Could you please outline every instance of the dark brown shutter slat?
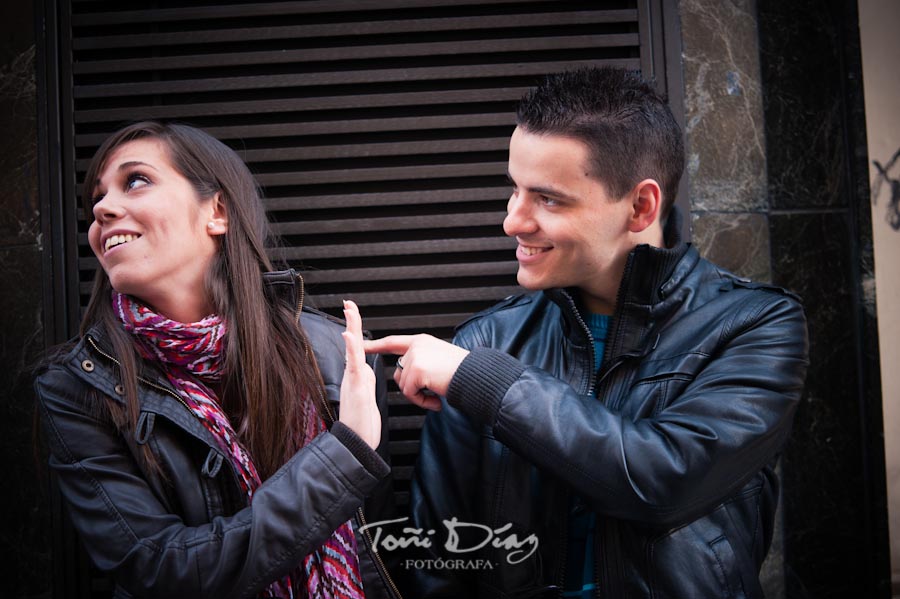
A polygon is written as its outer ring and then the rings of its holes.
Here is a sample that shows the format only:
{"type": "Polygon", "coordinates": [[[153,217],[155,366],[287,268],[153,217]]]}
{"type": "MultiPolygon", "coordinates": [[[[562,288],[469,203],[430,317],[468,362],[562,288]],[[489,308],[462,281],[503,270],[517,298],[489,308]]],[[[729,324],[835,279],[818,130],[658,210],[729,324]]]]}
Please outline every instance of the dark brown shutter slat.
{"type": "Polygon", "coordinates": [[[413,466],[398,466],[393,469],[394,475],[399,478],[403,478],[408,479],[412,477],[413,471],[413,466]]]}
{"type": "MultiPolygon", "coordinates": [[[[261,139],[266,138],[361,133],[412,131],[433,131],[437,129],[449,129],[491,127],[505,127],[512,131],[515,115],[511,112],[498,113],[403,117],[396,118],[301,122],[282,122],[275,124],[260,124],[256,125],[205,127],[206,131],[222,141],[251,138],[261,139]]],[[[108,135],[91,133],[77,136],[75,140],[76,146],[82,148],[97,148],[108,135]]]]}
{"type": "Polygon", "coordinates": [[[256,177],[261,185],[266,186],[336,183],[425,179],[486,176],[493,175],[498,176],[506,172],[506,163],[473,163],[469,164],[450,164],[363,169],[365,168],[328,171],[288,172],[282,173],[260,174],[256,177]]]}
{"type": "Polygon", "coordinates": [[[113,73],[137,70],[165,70],[174,71],[201,68],[217,68],[252,65],[301,64],[326,60],[369,60],[377,58],[456,56],[466,54],[486,53],[531,52],[545,50],[621,47],[635,46],[638,42],[637,34],[622,34],[618,35],[593,35],[515,39],[500,39],[409,44],[357,46],[345,48],[320,48],[286,51],[229,53],[116,60],[106,60],[75,64],[75,72],[79,74],[92,74],[113,73]]]}
{"type": "Polygon", "coordinates": [[[424,420],[424,416],[411,416],[409,417],[399,417],[391,419],[390,426],[391,430],[414,429],[420,428],[424,420]]]}
{"type": "Polygon", "coordinates": [[[378,108],[396,108],[431,105],[436,106],[457,104],[514,101],[527,91],[528,87],[501,87],[496,88],[456,90],[435,92],[387,93],[291,99],[230,102],[225,98],[210,99],[211,101],[200,103],[175,104],[162,106],[143,106],[120,108],[79,110],[75,114],[76,124],[133,120],[137,113],[143,118],[154,118],[158,119],[196,117],[226,117],[238,115],[268,115],[274,113],[298,112],[343,109],[357,109],[372,110],[378,108]]]}
{"type": "MultiPolygon", "coordinates": [[[[245,162],[252,167],[255,163],[266,163],[305,160],[319,160],[343,158],[358,158],[382,156],[418,156],[430,154],[448,154],[493,151],[506,151],[509,143],[508,137],[498,138],[445,140],[367,144],[352,144],[321,146],[299,146],[284,148],[273,148],[239,151],[238,153],[245,162]]],[[[79,172],[85,172],[90,160],[84,158],[76,163],[79,172]]]]}
{"type": "Polygon", "coordinates": [[[364,268],[352,268],[332,270],[309,270],[300,272],[305,280],[311,284],[350,282],[363,280],[368,281],[390,281],[403,280],[407,281],[425,278],[439,278],[511,275],[517,273],[518,263],[512,260],[504,262],[484,262],[429,265],[428,269],[424,269],[419,266],[403,266],[364,268]]]}
{"type": "Polygon", "coordinates": [[[260,184],[267,187],[332,183],[426,179],[482,176],[489,175],[499,175],[505,172],[506,163],[470,163],[468,164],[453,164],[379,168],[373,169],[347,169],[328,171],[286,172],[259,174],[255,177],[260,184]]]}
{"type": "MultiPolygon", "coordinates": [[[[300,272],[307,284],[314,285],[329,283],[353,283],[361,281],[403,281],[407,282],[419,279],[432,279],[436,278],[449,279],[457,277],[495,277],[515,275],[519,266],[514,260],[503,262],[483,262],[430,265],[425,269],[419,266],[405,266],[376,268],[350,268],[334,270],[301,270],[300,272]]],[[[81,294],[89,294],[93,284],[89,280],[81,283],[80,290],[81,294]]],[[[92,266],[82,268],[96,268],[96,261],[92,266]]]]}
{"type": "Polygon", "coordinates": [[[419,305],[433,303],[445,303],[465,301],[486,301],[495,300],[518,292],[518,287],[481,287],[472,288],[412,290],[408,291],[394,291],[390,290],[382,292],[339,294],[321,294],[316,296],[316,304],[322,308],[336,308],[342,306],[342,299],[352,299],[362,306],[409,305],[419,305]]]}
{"type": "Polygon", "coordinates": [[[305,261],[320,258],[336,258],[362,256],[384,256],[459,253],[515,249],[516,241],[505,237],[486,237],[488,238],[434,239],[418,241],[390,241],[366,244],[353,243],[330,245],[285,248],[281,251],[287,259],[305,261]]]}
{"type": "Polygon", "coordinates": [[[267,207],[270,212],[311,209],[391,206],[437,204],[484,201],[502,199],[508,199],[510,191],[509,186],[498,186],[494,187],[484,187],[453,189],[424,189],[420,191],[399,191],[393,192],[295,197],[271,197],[266,200],[267,207]]]}
{"type": "MultiPolygon", "coordinates": [[[[358,243],[350,243],[337,245],[303,246],[283,248],[280,252],[286,259],[304,261],[322,258],[342,258],[360,256],[383,256],[460,253],[502,250],[513,250],[516,245],[515,240],[504,237],[487,237],[489,238],[435,239],[416,241],[389,241],[364,244],[358,243]]],[[[93,270],[97,264],[96,258],[92,256],[79,258],[79,268],[93,270]]]]}
{"type": "Polygon", "coordinates": [[[420,442],[413,440],[411,441],[392,441],[389,444],[391,455],[417,455],[419,450],[420,442]]]}
{"type": "Polygon", "coordinates": [[[94,50],[98,49],[162,47],[176,45],[215,44],[255,41],[309,39],[324,37],[355,37],[366,36],[489,30],[498,29],[570,26],[609,23],[628,23],[637,21],[637,11],[632,9],[619,10],[587,10],[568,12],[467,17],[436,19],[401,19],[394,21],[388,20],[272,27],[251,27],[125,35],[86,36],[73,40],[74,50],[94,50]]]}
{"type": "Polygon", "coordinates": [[[280,222],[273,225],[274,232],[279,235],[309,235],[354,232],[379,231],[391,231],[417,229],[456,228],[462,227],[500,225],[505,217],[506,212],[482,212],[474,213],[468,212],[459,214],[443,214],[424,216],[406,216],[382,218],[349,219],[329,220],[311,220],[296,222],[280,222]]]}
{"type": "Polygon", "coordinates": [[[302,88],[316,86],[332,86],[368,83],[393,83],[414,81],[519,77],[566,70],[597,64],[634,69],[640,69],[639,59],[629,58],[545,62],[503,63],[498,64],[373,70],[337,71],[322,73],[221,78],[217,77],[198,79],[167,81],[154,81],[143,83],[112,83],[108,84],[75,86],[75,100],[86,98],[107,98],[119,96],[145,96],[151,94],[182,94],[204,92],[223,92],[243,90],[261,90],[283,88],[302,88]]]}
{"type": "MultiPolygon", "coordinates": [[[[365,329],[375,332],[386,331],[392,332],[397,331],[420,332],[441,329],[452,328],[471,316],[470,312],[465,313],[446,313],[405,316],[376,317],[363,315],[365,329]]],[[[484,308],[488,307],[491,303],[485,303],[484,308]]],[[[503,298],[498,296],[497,300],[503,298]]]]}
{"type": "Polygon", "coordinates": [[[319,160],[337,158],[352,158],[386,156],[465,153],[491,151],[504,151],[508,149],[509,137],[495,138],[441,140],[368,144],[353,144],[283,148],[244,151],[239,153],[248,164],[259,162],[298,160],[319,160]]]}
{"type": "MultiPolygon", "coordinates": [[[[358,11],[370,11],[449,6],[464,6],[470,4],[483,4],[477,0],[405,0],[401,3],[378,0],[310,0],[293,2],[252,3],[229,5],[138,10],[125,10],[105,13],[101,12],[73,16],[73,26],[116,25],[126,23],[157,23],[174,21],[181,22],[192,20],[223,19],[227,18],[242,19],[263,16],[285,16],[358,11]]],[[[491,4],[539,2],[544,0],[491,0],[491,4]]]]}

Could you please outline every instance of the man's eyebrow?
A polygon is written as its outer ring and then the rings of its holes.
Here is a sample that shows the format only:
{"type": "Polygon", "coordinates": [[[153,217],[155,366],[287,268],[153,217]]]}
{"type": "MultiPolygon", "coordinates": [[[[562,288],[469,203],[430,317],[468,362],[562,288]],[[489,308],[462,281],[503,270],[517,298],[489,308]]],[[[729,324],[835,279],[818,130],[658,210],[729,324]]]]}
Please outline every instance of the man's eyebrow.
{"type": "MultiPolygon", "coordinates": [[[[576,197],[563,191],[550,187],[538,186],[536,187],[528,187],[527,190],[532,193],[560,199],[571,200],[573,201],[578,199],[576,197]]],[[[507,170],[506,177],[509,184],[515,187],[518,187],[508,171],[507,170]]]]}
{"type": "Polygon", "coordinates": [[[549,187],[538,186],[536,187],[529,187],[528,190],[532,193],[562,199],[575,200],[575,197],[560,190],[549,187]]]}

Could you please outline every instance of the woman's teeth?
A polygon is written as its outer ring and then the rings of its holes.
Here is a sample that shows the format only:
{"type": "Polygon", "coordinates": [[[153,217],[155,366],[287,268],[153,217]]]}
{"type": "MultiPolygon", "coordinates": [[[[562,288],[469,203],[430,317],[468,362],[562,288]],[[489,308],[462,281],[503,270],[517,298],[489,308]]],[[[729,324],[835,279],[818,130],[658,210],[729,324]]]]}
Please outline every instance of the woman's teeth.
{"type": "Polygon", "coordinates": [[[105,243],[104,251],[107,251],[113,247],[126,243],[130,242],[140,237],[140,235],[124,234],[126,235],[114,235],[108,238],[105,243]]]}

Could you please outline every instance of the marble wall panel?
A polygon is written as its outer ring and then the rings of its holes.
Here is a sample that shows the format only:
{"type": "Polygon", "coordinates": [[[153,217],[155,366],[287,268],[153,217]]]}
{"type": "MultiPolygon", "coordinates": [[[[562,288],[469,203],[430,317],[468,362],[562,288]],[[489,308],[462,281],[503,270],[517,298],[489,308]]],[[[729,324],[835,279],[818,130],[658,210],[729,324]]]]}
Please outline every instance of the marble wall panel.
{"type": "Polygon", "coordinates": [[[37,141],[33,2],[26,0],[21,2],[4,2],[0,8],[0,114],[0,129],[3,133],[3,142],[0,146],[0,266],[0,361],[0,432],[0,455],[4,456],[6,489],[0,496],[0,559],[3,581],[0,592],[3,596],[25,598],[50,597],[51,570],[48,492],[44,483],[46,472],[38,465],[44,463],[35,451],[31,368],[43,350],[40,222],[36,165],[37,141]]]}
{"type": "Polygon", "coordinates": [[[683,0],[679,5],[682,29],[687,151],[687,169],[693,210],[750,212],[764,209],[766,205],[766,166],[758,53],[755,0],[683,0]]]}
{"type": "Polygon", "coordinates": [[[847,157],[843,140],[844,100],[841,46],[834,12],[815,0],[800,0],[789,2],[760,0],[760,56],[763,86],[767,91],[763,97],[767,129],[775,134],[767,139],[770,199],[773,209],[791,209],[835,206],[847,202],[847,157]]]}
{"type": "Polygon", "coordinates": [[[807,379],[806,392],[796,414],[793,432],[784,457],[785,552],[788,597],[844,597],[863,587],[867,556],[863,531],[866,527],[864,510],[852,507],[866,505],[860,414],[858,395],[860,376],[852,349],[856,332],[847,320],[854,308],[846,214],[825,212],[827,213],[771,216],[773,268],[775,281],[792,289],[802,297],[808,317],[811,365],[807,379]]]}
{"type": "Polygon", "coordinates": [[[867,220],[866,160],[855,17],[855,0],[740,1],[683,0],[679,3],[683,40],[689,175],[691,179],[693,241],[707,257],[737,273],[789,287],[804,297],[810,326],[811,356],[809,383],[784,460],[784,551],[775,544],[762,574],[768,595],[794,597],[882,596],[883,538],[881,515],[883,499],[877,460],[881,419],[873,393],[877,379],[877,357],[872,349],[874,308],[870,226],[867,220]],[[755,73],[751,72],[754,52],[760,53],[755,73]],[[784,576],[776,568],[783,557],[784,576]]]}
{"type": "Polygon", "coordinates": [[[0,49],[0,128],[4,135],[4,143],[0,145],[0,178],[4,183],[0,188],[0,247],[12,245],[37,243],[40,231],[36,168],[36,95],[34,69],[35,48],[33,43],[24,49],[10,48],[0,49]]]}
{"type": "Polygon", "coordinates": [[[873,350],[874,313],[871,226],[865,214],[868,207],[864,117],[862,108],[856,2],[849,0],[779,2],[775,0],[759,0],[760,45],[770,183],[771,231],[773,280],[798,292],[803,297],[809,323],[811,347],[807,391],[798,412],[793,435],[785,455],[785,551],[788,597],[887,596],[886,526],[877,356],[873,350]]]}
{"type": "Polygon", "coordinates": [[[43,343],[40,271],[42,254],[36,246],[0,249],[0,281],[6,281],[0,300],[0,370],[0,422],[2,426],[0,437],[0,455],[4,455],[6,486],[0,497],[0,553],[4,569],[8,568],[2,587],[4,596],[15,597],[41,597],[50,590],[50,578],[48,499],[43,461],[35,451],[31,370],[43,349],[43,343]]]}
{"type": "Polygon", "coordinates": [[[759,213],[701,213],[693,212],[692,217],[692,241],[706,258],[739,275],[760,281],[769,281],[771,277],[769,247],[769,232],[767,215],[759,213]]]}

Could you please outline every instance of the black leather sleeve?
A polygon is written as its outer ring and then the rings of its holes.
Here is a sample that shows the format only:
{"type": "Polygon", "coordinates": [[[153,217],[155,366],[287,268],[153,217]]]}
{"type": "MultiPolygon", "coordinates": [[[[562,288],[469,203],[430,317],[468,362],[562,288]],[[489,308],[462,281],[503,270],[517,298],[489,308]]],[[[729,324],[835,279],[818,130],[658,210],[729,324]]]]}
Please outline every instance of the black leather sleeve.
{"type": "MultiPolygon", "coordinates": [[[[654,355],[648,356],[647,368],[652,374],[626,392],[634,394],[648,393],[654,382],[652,367],[669,377],[660,382],[680,389],[656,413],[635,419],[626,417],[592,397],[582,396],[565,382],[537,368],[521,366],[518,361],[497,350],[477,349],[461,364],[448,393],[448,402],[479,424],[486,426],[497,439],[527,460],[563,479],[593,504],[595,511],[618,518],[668,525],[685,522],[717,504],[773,458],[784,444],[803,386],[807,364],[806,321],[799,303],[787,295],[753,291],[728,297],[737,301],[727,313],[731,318],[705,335],[697,328],[682,332],[687,350],[680,354],[676,351],[653,364],[654,355]],[[703,338],[708,345],[701,347],[696,339],[703,338]]],[[[434,466],[445,472],[451,467],[456,445],[446,440],[445,463],[434,466]]],[[[702,322],[703,312],[696,313],[697,322],[702,322]]]]}

